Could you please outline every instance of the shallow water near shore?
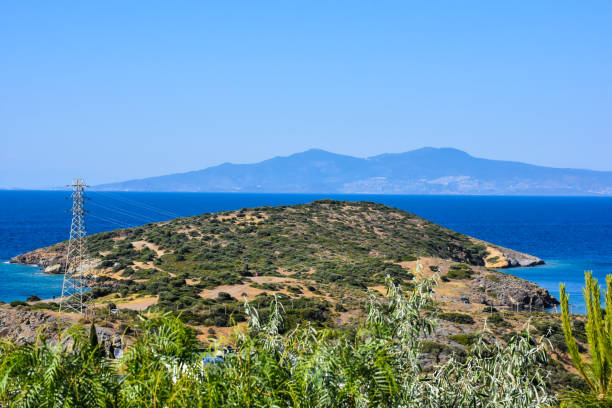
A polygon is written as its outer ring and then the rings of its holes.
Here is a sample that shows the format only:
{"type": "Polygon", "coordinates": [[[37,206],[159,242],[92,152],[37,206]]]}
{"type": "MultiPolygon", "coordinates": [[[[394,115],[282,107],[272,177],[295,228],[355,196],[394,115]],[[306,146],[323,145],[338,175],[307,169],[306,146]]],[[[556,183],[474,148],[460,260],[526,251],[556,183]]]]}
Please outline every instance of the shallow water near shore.
{"type": "MultiPolygon", "coordinates": [[[[87,192],[90,200],[86,201],[88,231],[92,233],[165,220],[176,217],[258,206],[291,205],[326,198],[356,201],[364,200],[377,202],[411,212],[449,228],[483,240],[537,256],[545,260],[548,265],[532,268],[518,268],[504,270],[522,278],[539,284],[557,297],[559,282],[566,282],[574,312],[584,312],[581,289],[584,283],[584,270],[592,270],[602,284],[606,274],[612,274],[612,198],[586,197],[531,197],[376,195],[196,193],[145,193],[99,192],[87,192]]],[[[68,193],[60,191],[0,191],[0,260],[7,260],[18,254],[67,239],[70,225],[68,193]]],[[[32,294],[48,298],[61,295],[61,276],[44,275],[36,268],[17,265],[0,264],[0,301],[24,300],[32,294]]]]}
{"type": "Polygon", "coordinates": [[[2,279],[0,283],[1,288],[0,295],[0,301],[6,302],[10,302],[14,300],[26,300],[30,295],[35,294],[42,299],[49,298],[60,295],[62,289],[63,275],[54,275],[46,274],[37,267],[31,266],[8,264],[4,262],[0,264],[0,275],[2,279]]]}

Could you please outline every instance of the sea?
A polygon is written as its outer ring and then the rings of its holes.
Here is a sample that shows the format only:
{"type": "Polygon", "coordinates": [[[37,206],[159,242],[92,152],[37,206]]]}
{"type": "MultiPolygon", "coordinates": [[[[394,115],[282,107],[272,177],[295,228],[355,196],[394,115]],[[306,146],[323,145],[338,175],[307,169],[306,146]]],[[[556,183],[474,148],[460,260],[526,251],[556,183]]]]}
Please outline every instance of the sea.
{"type": "MultiPolygon", "coordinates": [[[[85,204],[88,234],[166,220],[177,217],[259,206],[292,205],[326,198],[354,201],[372,201],[408,211],[449,228],[480,239],[540,257],[547,263],[543,266],[508,269],[504,271],[538,284],[558,298],[559,284],[565,282],[574,313],[584,313],[584,305],[581,291],[584,284],[584,271],[591,271],[605,287],[605,276],[612,273],[612,197],[555,197],[399,195],[278,194],[214,193],[152,193],[87,191],[85,204]]],[[[69,191],[0,191],[0,301],[24,300],[31,295],[47,299],[61,294],[62,276],[43,274],[39,268],[6,263],[15,255],[68,239],[71,217],[69,191]]]]}

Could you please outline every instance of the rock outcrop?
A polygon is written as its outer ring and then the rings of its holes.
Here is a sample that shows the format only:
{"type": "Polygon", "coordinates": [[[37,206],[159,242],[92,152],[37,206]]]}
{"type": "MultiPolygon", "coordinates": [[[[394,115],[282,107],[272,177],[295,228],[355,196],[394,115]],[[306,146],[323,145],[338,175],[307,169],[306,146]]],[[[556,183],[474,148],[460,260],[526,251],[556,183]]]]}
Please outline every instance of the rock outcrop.
{"type": "MultiPolygon", "coordinates": [[[[60,331],[71,326],[75,323],[72,319],[54,314],[50,312],[28,310],[17,307],[0,307],[0,338],[4,338],[12,340],[21,345],[34,343],[40,333],[52,341],[57,339],[60,331]]],[[[107,355],[113,356],[113,349],[123,348],[123,341],[121,335],[117,333],[112,329],[104,327],[95,327],[99,342],[103,345],[107,355]]]]}
{"type": "Polygon", "coordinates": [[[34,343],[40,331],[41,334],[50,337],[56,337],[62,327],[68,327],[74,323],[71,319],[54,315],[46,312],[25,310],[20,308],[7,307],[5,308],[0,308],[0,338],[8,338],[20,344],[34,343]]]}
{"type": "Polygon", "coordinates": [[[481,275],[474,280],[476,291],[470,298],[479,303],[505,307],[516,310],[541,310],[548,309],[559,304],[558,300],[553,297],[548,291],[535,284],[508,274],[497,273],[486,275],[481,275]],[[491,294],[494,294],[494,301],[491,300],[491,294]]]}
{"type": "Polygon", "coordinates": [[[10,260],[11,263],[15,263],[27,265],[36,265],[42,268],[45,273],[58,274],[62,273],[62,266],[65,262],[65,244],[59,244],[51,247],[42,248],[23,254],[17,255],[10,260]]]}
{"type": "Polygon", "coordinates": [[[527,267],[541,265],[545,263],[543,260],[535,256],[523,253],[507,248],[491,244],[480,240],[474,239],[474,242],[485,246],[488,254],[485,258],[485,266],[489,268],[500,268],[527,267]]]}

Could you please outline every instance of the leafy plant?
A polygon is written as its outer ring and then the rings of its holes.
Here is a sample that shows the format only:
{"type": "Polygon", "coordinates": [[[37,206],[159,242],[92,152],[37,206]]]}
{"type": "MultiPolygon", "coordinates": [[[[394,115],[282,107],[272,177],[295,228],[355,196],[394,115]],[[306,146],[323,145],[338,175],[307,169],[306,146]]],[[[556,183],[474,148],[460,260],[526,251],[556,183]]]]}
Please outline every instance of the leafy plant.
{"type": "Polygon", "coordinates": [[[108,362],[100,357],[99,348],[91,346],[86,330],[81,326],[75,326],[63,332],[58,341],[53,344],[40,336],[34,345],[17,346],[7,341],[0,342],[0,379],[0,407],[38,407],[42,408],[69,407],[89,407],[112,406],[116,401],[118,384],[108,362]]]}
{"type": "Polygon", "coordinates": [[[472,279],[473,275],[473,271],[468,265],[464,264],[453,264],[449,269],[449,270],[445,276],[449,279],[455,279],[459,280],[472,279]]]}
{"type": "Polygon", "coordinates": [[[452,312],[449,312],[445,313],[441,313],[438,317],[443,320],[449,321],[461,324],[472,324],[474,323],[474,319],[469,315],[462,313],[452,312]]]}
{"type": "MultiPolygon", "coordinates": [[[[569,296],[566,292],[564,283],[560,285],[560,290],[562,317],[562,325],[566,344],[574,366],[587,383],[589,391],[585,392],[576,390],[565,394],[565,406],[584,407],[612,407],[612,313],[602,313],[600,296],[601,288],[593,277],[591,272],[585,272],[585,287],[583,291],[586,306],[587,316],[585,327],[589,353],[589,362],[585,362],[580,354],[579,349],[574,337],[569,312],[569,296]]],[[[612,306],[612,275],[606,275],[606,282],[607,288],[604,292],[606,310],[612,306]]]]}
{"type": "Polygon", "coordinates": [[[524,337],[514,337],[508,345],[498,345],[477,336],[467,356],[452,347],[449,361],[426,372],[421,367],[422,351],[440,352],[442,347],[422,339],[432,334],[436,322],[425,312],[433,308],[432,291],[434,283],[431,279],[418,283],[407,293],[388,279],[386,296],[382,299],[374,293],[369,295],[367,319],[352,331],[336,331],[326,328],[318,329],[307,323],[284,333],[286,315],[280,297],[270,297],[265,317],[249,302],[244,305],[249,327],[235,336],[234,351],[223,353],[220,347],[212,346],[204,353],[198,350],[194,331],[171,313],[149,313],[139,316],[135,339],[122,358],[112,362],[100,356],[94,325],[89,332],[79,325],[63,332],[60,341],[51,346],[42,336],[34,345],[21,346],[5,341],[0,344],[0,407],[41,407],[194,408],[231,406],[236,407],[399,407],[449,408],[454,407],[494,408],[499,407],[534,408],[556,403],[545,388],[547,373],[541,367],[547,362],[543,346],[534,346],[524,337]]]}

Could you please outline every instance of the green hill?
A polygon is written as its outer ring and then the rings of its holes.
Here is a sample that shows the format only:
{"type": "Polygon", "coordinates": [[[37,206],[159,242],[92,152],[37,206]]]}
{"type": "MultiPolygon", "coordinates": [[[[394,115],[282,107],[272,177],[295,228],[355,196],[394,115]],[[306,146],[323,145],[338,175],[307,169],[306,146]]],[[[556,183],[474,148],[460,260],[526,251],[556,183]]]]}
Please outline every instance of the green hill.
{"type": "MultiPolygon", "coordinates": [[[[273,294],[281,297],[290,316],[290,326],[304,319],[320,324],[343,324],[360,314],[366,290],[383,286],[386,275],[406,287],[412,287],[417,257],[430,275],[434,270],[444,276],[438,291],[456,298],[467,297],[480,304],[497,304],[513,307],[519,298],[522,306],[529,304],[550,305],[554,300],[548,293],[534,285],[505,274],[481,281],[489,272],[484,266],[493,247],[499,256],[501,249],[442,227],[410,213],[371,202],[346,202],[323,200],[301,205],[255,208],[174,219],[170,221],[101,233],[87,237],[87,244],[99,276],[94,291],[98,304],[113,303],[125,308],[141,310],[149,306],[182,312],[182,319],[195,326],[225,327],[244,319],[242,302],[245,297],[265,311],[273,294]]],[[[43,264],[49,269],[60,270],[66,243],[56,245],[16,257],[15,262],[43,264]]]]}

